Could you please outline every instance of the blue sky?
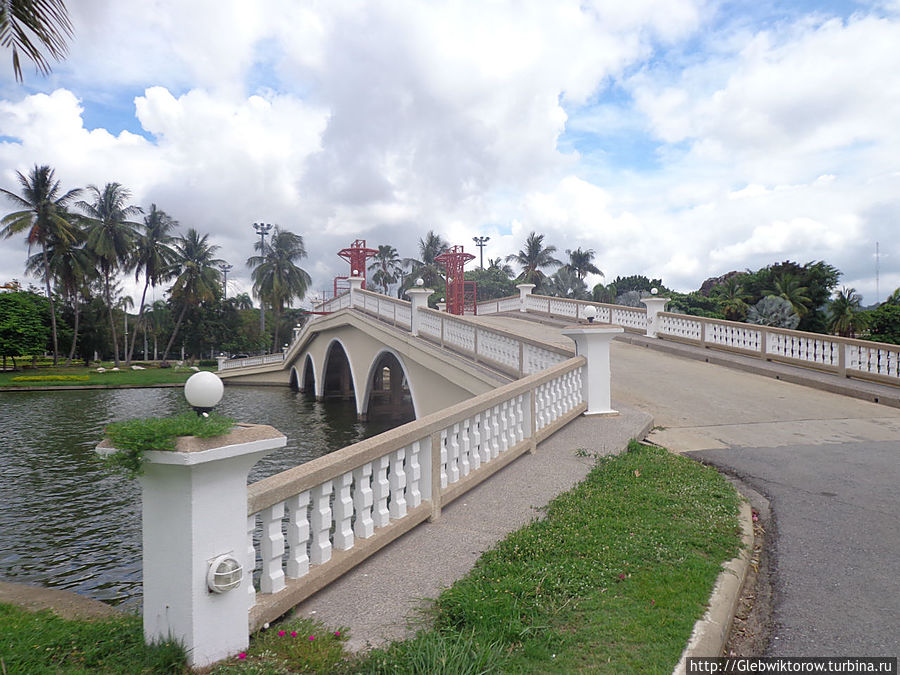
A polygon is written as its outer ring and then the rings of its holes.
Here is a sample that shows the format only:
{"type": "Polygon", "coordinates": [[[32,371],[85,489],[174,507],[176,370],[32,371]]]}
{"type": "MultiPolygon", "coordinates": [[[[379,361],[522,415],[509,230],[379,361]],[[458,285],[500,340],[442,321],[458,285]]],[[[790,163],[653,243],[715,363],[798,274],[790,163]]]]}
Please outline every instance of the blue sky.
{"type": "MultiPolygon", "coordinates": [[[[315,289],[329,288],[333,276],[347,272],[335,252],[357,238],[395,245],[403,256],[415,256],[415,241],[431,229],[476,254],[472,236],[490,235],[486,258],[515,253],[533,229],[559,249],[591,248],[608,279],[640,272],[686,292],[708,277],[785,260],[826,260],[845,272],[842,282],[876,301],[874,242],[881,242],[880,298],[900,285],[895,231],[900,209],[900,4],[893,2],[725,2],[682,0],[515,2],[385,0],[379,3],[209,0],[161,0],[155,3],[69,2],[75,33],[69,56],[46,78],[26,70],[25,84],[14,82],[8,52],[0,76],[0,186],[16,189],[15,173],[40,163],[53,165],[65,188],[117,181],[131,189],[135,205],[157,204],[183,224],[207,232],[234,269],[229,275],[230,294],[250,288],[245,260],[252,254],[253,221],[275,222],[305,236],[315,289]]],[[[24,278],[24,241],[0,240],[0,279],[24,278]]]]}

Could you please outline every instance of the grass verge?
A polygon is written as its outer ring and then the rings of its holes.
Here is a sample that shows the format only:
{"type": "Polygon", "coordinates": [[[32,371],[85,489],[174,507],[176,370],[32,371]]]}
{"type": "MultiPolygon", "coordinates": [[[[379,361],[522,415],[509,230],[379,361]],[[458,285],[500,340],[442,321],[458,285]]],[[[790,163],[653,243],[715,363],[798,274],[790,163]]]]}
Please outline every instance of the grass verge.
{"type": "MultiPolygon", "coordinates": [[[[108,364],[104,364],[107,368],[106,372],[98,373],[95,368],[73,367],[41,368],[38,375],[35,371],[18,372],[12,371],[0,371],[0,387],[13,387],[17,389],[27,389],[36,387],[81,385],[86,386],[149,386],[161,384],[182,384],[195,372],[186,367],[161,368],[149,367],[143,370],[124,369],[117,371],[110,370],[108,364]],[[40,377],[40,380],[23,380],[22,377],[40,377]]],[[[216,367],[200,369],[216,372],[216,367]]]]}
{"type": "Polygon", "coordinates": [[[472,572],[438,596],[429,625],[407,640],[355,657],[318,661],[318,670],[304,670],[306,644],[299,640],[291,657],[268,657],[268,638],[257,637],[245,658],[221,666],[215,673],[249,672],[274,674],[292,672],[349,673],[571,673],[586,672],[671,673],[697,620],[701,617],[722,563],[736,555],[740,542],[739,499],[733,487],[712,469],[662,449],[633,443],[620,455],[602,458],[584,481],[546,506],[545,517],[513,533],[481,557],[472,572]]]}
{"type": "Polygon", "coordinates": [[[141,618],[134,615],[89,621],[65,620],[48,611],[35,613],[5,604],[0,604],[0,664],[7,675],[42,675],[46,674],[85,675],[149,674],[166,673],[177,675],[188,672],[183,649],[179,645],[171,643],[151,646],[144,646],[141,618]]]}

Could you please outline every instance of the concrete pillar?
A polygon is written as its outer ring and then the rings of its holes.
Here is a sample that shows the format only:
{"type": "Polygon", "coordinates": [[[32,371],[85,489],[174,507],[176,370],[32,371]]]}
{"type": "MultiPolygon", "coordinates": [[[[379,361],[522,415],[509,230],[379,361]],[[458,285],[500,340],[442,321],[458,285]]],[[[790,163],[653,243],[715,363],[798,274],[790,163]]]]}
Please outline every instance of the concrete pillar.
{"type": "Polygon", "coordinates": [[[446,312],[446,307],[447,303],[445,301],[441,301],[436,303],[438,311],[442,312],[446,312]]]}
{"type": "Polygon", "coordinates": [[[619,414],[611,406],[610,383],[611,376],[609,346],[615,335],[623,333],[624,329],[619,325],[599,324],[567,326],[561,332],[572,339],[576,345],[576,354],[585,357],[587,361],[586,371],[583,380],[584,393],[588,408],[585,414],[590,415],[600,414],[605,415],[619,414]]]}
{"type": "Polygon", "coordinates": [[[520,312],[527,312],[526,304],[526,300],[527,296],[531,294],[533,290],[536,286],[535,284],[517,284],[516,287],[520,293],[520,312]]]}
{"type": "Polygon", "coordinates": [[[227,359],[227,358],[228,357],[223,354],[217,357],[217,368],[218,372],[223,370],[223,365],[227,359]]]}
{"type": "Polygon", "coordinates": [[[357,276],[351,276],[348,280],[350,287],[350,306],[354,307],[356,303],[355,297],[362,288],[364,281],[363,277],[357,276]]]}
{"type": "Polygon", "coordinates": [[[419,322],[418,311],[422,308],[427,308],[428,297],[434,292],[434,290],[417,287],[406,290],[406,295],[410,298],[411,304],[411,332],[413,336],[418,335],[419,322]]]}
{"type": "Polygon", "coordinates": [[[656,338],[658,325],[657,316],[660,312],[664,312],[667,304],[671,298],[663,298],[654,296],[652,297],[642,298],[641,302],[647,306],[647,324],[646,337],[656,338]]]}
{"type": "MultiPolygon", "coordinates": [[[[190,437],[179,438],[174,452],[148,451],[141,478],[143,517],[143,622],[145,639],[148,643],[172,637],[184,643],[190,666],[200,668],[243,651],[249,643],[248,627],[249,591],[254,561],[249,560],[247,538],[247,475],[253,465],[271,451],[286,444],[286,437],[272,427],[263,425],[238,425],[227,435],[207,439],[190,437]],[[209,590],[208,579],[211,563],[221,556],[233,558],[242,568],[239,587],[219,593],[209,590]]],[[[112,448],[105,442],[98,447],[99,452],[112,452],[112,448]]]]}

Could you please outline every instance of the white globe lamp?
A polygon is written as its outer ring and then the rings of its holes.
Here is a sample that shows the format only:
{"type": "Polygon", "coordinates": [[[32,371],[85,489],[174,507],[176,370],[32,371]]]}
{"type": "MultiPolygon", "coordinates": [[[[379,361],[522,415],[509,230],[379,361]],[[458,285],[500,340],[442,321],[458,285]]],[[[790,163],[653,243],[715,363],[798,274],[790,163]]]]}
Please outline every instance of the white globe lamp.
{"type": "Polygon", "coordinates": [[[224,391],[224,386],[220,378],[212,372],[206,371],[200,371],[191,376],[185,384],[184,390],[185,398],[199,416],[208,416],[208,414],[221,399],[224,391]]]}

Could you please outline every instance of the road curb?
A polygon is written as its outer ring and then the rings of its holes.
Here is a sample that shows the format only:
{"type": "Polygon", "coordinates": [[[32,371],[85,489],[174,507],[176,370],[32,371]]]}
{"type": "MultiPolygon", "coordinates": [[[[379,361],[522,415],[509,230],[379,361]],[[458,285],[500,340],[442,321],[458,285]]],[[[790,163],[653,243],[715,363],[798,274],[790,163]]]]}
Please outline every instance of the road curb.
{"type": "Polygon", "coordinates": [[[750,558],[753,551],[754,539],[752,512],[749,502],[742,497],[739,518],[742,530],[742,544],[740,553],[734,558],[724,564],[714,586],[705,614],[695,625],[687,645],[678,663],[673,671],[673,675],[682,675],[686,673],[686,659],[690,657],[718,657],[722,655],[740,599],[743,586],[748,571],[750,558]]]}

